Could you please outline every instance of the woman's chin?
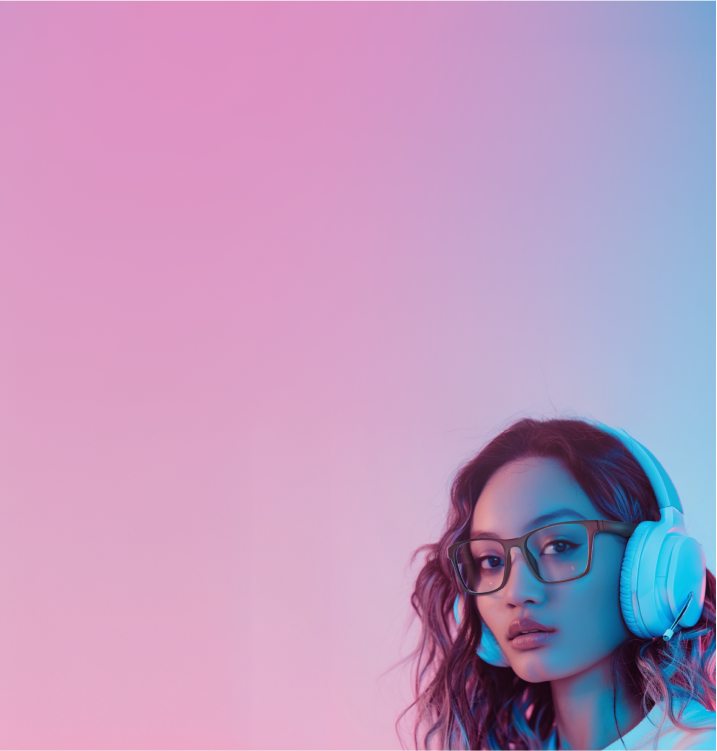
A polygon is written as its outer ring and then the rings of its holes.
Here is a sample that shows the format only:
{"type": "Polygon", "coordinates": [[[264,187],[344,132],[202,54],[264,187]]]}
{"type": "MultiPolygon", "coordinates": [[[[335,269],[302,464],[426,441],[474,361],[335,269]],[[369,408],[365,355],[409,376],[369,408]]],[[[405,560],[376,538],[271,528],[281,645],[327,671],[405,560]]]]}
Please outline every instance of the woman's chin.
{"type": "Polygon", "coordinates": [[[518,677],[529,683],[540,683],[553,680],[560,676],[554,675],[555,671],[550,669],[543,658],[543,656],[534,652],[532,653],[522,653],[510,658],[511,666],[518,677]]]}
{"type": "Polygon", "coordinates": [[[582,662],[570,661],[556,661],[555,656],[548,660],[542,655],[534,653],[524,653],[518,656],[514,656],[510,658],[512,669],[519,677],[529,683],[536,683],[556,681],[576,675],[592,667],[582,662]]]}

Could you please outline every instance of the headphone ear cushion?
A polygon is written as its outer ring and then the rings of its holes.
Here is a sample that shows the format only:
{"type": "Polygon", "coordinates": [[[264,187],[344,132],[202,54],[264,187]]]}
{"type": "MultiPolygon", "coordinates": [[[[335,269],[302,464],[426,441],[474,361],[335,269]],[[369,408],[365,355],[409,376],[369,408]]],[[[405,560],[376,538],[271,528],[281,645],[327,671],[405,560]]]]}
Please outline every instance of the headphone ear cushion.
{"type": "Polygon", "coordinates": [[[629,539],[625,551],[622,564],[620,580],[620,598],[622,614],[627,626],[632,633],[643,638],[651,638],[651,634],[645,629],[643,621],[639,613],[635,609],[633,603],[633,594],[638,591],[637,587],[638,583],[637,578],[639,572],[637,564],[641,555],[647,535],[653,522],[641,522],[629,539]]]}
{"type": "Polygon", "coordinates": [[[482,638],[477,651],[478,656],[486,662],[495,666],[504,667],[510,667],[510,663],[494,635],[490,630],[483,619],[481,619],[482,638]]]}
{"type": "MultiPolygon", "coordinates": [[[[481,626],[482,634],[481,641],[476,651],[477,655],[484,661],[490,664],[501,667],[510,667],[510,664],[505,654],[493,634],[481,618],[481,626]]],[[[461,614],[459,609],[459,605],[461,598],[459,594],[454,601],[453,613],[456,622],[460,627],[461,621],[461,614]]]]}

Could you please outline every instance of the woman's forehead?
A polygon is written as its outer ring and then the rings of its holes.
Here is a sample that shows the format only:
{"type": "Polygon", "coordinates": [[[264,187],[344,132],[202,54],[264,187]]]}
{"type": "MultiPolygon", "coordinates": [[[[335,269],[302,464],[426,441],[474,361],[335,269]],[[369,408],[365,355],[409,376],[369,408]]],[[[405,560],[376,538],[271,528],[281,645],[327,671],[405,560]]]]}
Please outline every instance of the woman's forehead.
{"type": "Polygon", "coordinates": [[[587,519],[602,518],[580,486],[563,464],[558,459],[529,457],[505,464],[492,475],[480,495],[473,514],[472,530],[496,532],[507,537],[519,536],[528,522],[532,519],[558,509],[571,509],[587,519]]]}

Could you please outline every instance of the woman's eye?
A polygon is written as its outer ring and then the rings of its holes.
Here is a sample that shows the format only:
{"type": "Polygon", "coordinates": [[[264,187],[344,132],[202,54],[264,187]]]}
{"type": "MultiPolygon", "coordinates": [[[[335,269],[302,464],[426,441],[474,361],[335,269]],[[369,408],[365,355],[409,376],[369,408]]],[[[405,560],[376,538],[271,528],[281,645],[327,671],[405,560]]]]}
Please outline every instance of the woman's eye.
{"type": "Polygon", "coordinates": [[[502,558],[495,556],[486,556],[480,559],[480,567],[484,569],[494,569],[502,565],[502,558]]]}
{"type": "Polygon", "coordinates": [[[546,545],[543,549],[543,554],[551,555],[560,554],[564,553],[572,549],[575,546],[571,543],[563,540],[558,540],[550,543],[546,545]]]}

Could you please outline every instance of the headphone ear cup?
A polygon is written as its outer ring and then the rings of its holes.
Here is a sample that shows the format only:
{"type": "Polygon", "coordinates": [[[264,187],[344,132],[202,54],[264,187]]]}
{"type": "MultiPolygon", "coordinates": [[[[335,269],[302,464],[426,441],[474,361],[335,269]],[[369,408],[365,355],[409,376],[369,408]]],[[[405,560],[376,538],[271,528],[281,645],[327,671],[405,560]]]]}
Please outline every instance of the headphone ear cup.
{"type": "MultiPolygon", "coordinates": [[[[501,667],[510,667],[510,663],[495,637],[481,618],[481,626],[482,634],[481,641],[476,651],[477,655],[484,661],[490,664],[501,667]]],[[[461,621],[461,616],[459,607],[461,596],[459,595],[455,598],[453,610],[456,622],[460,627],[461,621]]]]}
{"type": "Polygon", "coordinates": [[[510,663],[494,635],[490,630],[483,619],[481,619],[482,638],[477,651],[478,656],[484,661],[492,665],[502,667],[510,667],[510,663]]]}
{"type": "Polygon", "coordinates": [[[699,543],[685,531],[682,514],[673,507],[665,507],[660,510],[660,522],[646,521],[639,524],[628,541],[623,558],[620,581],[620,597],[622,614],[628,628],[634,635],[647,639],[664,635],[673,625],[686,603],[690,601],[690,606],[680,619],[679,629],[695,625],[701,615],[706,578],[703,552],[699,543]],[[688,601],[691,592],[693,599],[688,601]]]}
{"type": "Polygon", "coordinates": [[[706,586],[706,568],[704,552],[699,542],[694,538],[686,536],[678,539],[671,552],[666,583],[667,597],[671,613],[676,616],[681,610],[692,591],[693,599],[680,621],[680,626],[684,628],[690,628],[696,625],[702,613],[704,602],[706,586]]]}
{"type": "Polygon", "coordinates": [[[628,628],[633,634],[642,638],[651,638],[651,634],[646,629],[640,615],[636,600],[638,571],[639,561],[649,527],[654,522],[641,522],[631,536],[628,541],[623,558],[620,580],[620,598],[622,614],[628,628]]]}

